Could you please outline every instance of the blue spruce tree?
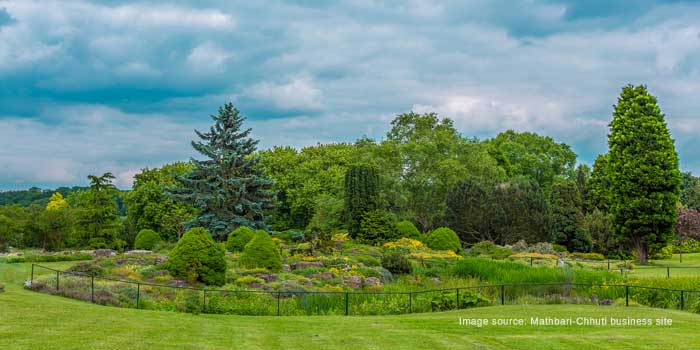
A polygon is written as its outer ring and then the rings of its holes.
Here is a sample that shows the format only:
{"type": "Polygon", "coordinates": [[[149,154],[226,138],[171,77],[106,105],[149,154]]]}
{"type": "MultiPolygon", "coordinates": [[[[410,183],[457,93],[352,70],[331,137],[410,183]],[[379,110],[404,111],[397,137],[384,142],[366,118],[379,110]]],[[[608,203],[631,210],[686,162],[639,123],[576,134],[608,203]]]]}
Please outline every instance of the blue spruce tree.
{"type": "Polygon", "coordinates": [[[194,130],[201,141],[192,141],[193,148],[207,158],[203,160],[192,159],[195,168],[189,173],[179,178],[183,186],[169,191],[169,195],[175,200],[193,205],[199,212],[195,218],[185,224],[189,227],[204,227],[216,240],[224,240],[231,231],[240,226],[245,226],[256,229],[265,229],[264,217],[265,211],[271,209],[274,195],[271,191],[271,181],[263,176],[261,171],[255,168],[260,158],[252,155],[255,151],[258,141],[248,137],[252,129],[240,130],[245,119],[230,102],[219,108],[218,115],[212,115],[215,124],[205,133],[194,130]]]}

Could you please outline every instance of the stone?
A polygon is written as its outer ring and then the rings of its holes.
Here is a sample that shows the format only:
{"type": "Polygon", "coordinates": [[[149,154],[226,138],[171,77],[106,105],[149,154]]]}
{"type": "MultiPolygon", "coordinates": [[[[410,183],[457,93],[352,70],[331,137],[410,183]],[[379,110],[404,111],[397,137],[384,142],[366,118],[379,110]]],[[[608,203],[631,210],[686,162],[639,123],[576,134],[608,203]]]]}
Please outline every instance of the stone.
{"type": "Polygon", "coordinates": [[[327,281],[332,279],[336,276],[332,273],[327,271],[326,272],[322,272],[312,275],[312,278],[324,280],[326,280],[327,281]]]}
{"type": "Polygon", "coordinates": [[[258,282],[253,282],[249,284],[248,283],[248,288],[258,289],[259,288],[263,287],[263,284],[258,282]]]}
{"type": "Polygon", "coordinates": [[[356,289],[362,287],[363,281],[362,282],[362,277],[358,276],[351,276],[347,277],[343,277],[343,283],[351,288],[356,289]]]}
{"type": "Polygon", "coordinates": [[[167,262],[168,258],[167,256],[159,256],[154,259],[154,263],[155,265],[159,265],[164,263],[167,262]]]}
{"type": "Polygon", "coordinates": [[[310,268],[317,267],[323,267],[323,264],[320,262],[316,262],[300,261],[292,264],[291,267],[294,270],[310,268]]]}
{"type": "Polygon", "coordinates": [[[153,252],[149,250],[131,250],[124,253],[126,255],[131,255],[146,254],[150,254],[153,252]]]}
{"type": "Polygon", "coordinates": [[[607,306],[612,305],[614,304],[613,300],[609,299],[602,299],[601,301],[600,299],[599,305],[607,306]]]}
{"type": "Polygon", "coordinates": [[[591,302],[595,305],[599,305],[599,303],[598,296],[595,294],[593,294],[591,298],[591,302]]]}
{"type": "Polygon", "coordinates": [[[381,280],[379,278],[375,277],[367,277],[362,282],[364,286],[381,286],[382,284],[381,280]]]}
{"type": "Polygon", "coordinates": [[[278,276],[277,274],[272,273],[270,274],[254,274],[253,276],[263,279],[266,283],[272,282],[276,280],[277,280],[278,276]]]}
{"type": "Polygon", "coordinates": [[[130,264],[143,265],[145,264],[145,262],[143,259],[129,258],[126,259],[119,259],[114,262],[118,265],[130,264]]]}
{"type": "Polygon", "coordinates": [[[187,281],[174,279],[169,281],[168,280],[167,284],[174,287],[184,287],[188,284],[185,282],[187,281]]]}
{"type": "Polygon", "coordinates": [[[283,264],[282,267],[283,272],[290,272],[291,270],[291,268],[289,264],[283,264]]]}
{"type": "Polygon", "coordinates": [[[92,251],[92,253],[94,257],[108,257],[112,256],[116,254],[116,251],[115,251],[111,249],[97,249],[92,251]]]}

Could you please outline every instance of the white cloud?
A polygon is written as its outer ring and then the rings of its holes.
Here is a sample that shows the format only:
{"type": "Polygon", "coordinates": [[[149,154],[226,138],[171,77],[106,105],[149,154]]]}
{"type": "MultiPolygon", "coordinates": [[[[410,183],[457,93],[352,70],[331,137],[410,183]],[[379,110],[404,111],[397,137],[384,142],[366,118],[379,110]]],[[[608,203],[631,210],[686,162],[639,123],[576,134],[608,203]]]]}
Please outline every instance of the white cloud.
{"type": "Polygon", "coordinates": [[[256,84],[245,90],[244,95],[262,103],[268,103],[272,104],[276,107],[282,109],[316,110],[323,108],[321,90],[316,87],[311,79],[307,77],[296,77],[284,83],[280,83],[264,82],[256,84]]]}
{"type": "Polygon", "coordinates": [[[195,71],[195,73],[203,73],[207,74],[212,73],[222,72],[225,67],[223,67],[227,60],[233,57],[233,53],[220,47],[216,44],[211,42],[205,42],[195,46],[186,58],[187,63],[191,65],[195,71]]]}

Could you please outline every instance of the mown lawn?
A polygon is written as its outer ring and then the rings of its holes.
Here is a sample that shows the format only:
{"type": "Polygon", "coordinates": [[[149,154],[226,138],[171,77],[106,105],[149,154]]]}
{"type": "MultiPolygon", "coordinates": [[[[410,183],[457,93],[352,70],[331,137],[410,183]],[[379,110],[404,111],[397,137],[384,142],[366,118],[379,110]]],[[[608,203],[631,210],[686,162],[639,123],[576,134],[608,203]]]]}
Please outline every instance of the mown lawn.
{"type": "Polygon", "coordinates": [[[700,253],[692,253],[688,254],[683,254],[683,260],[681,263],[678,254],[674,254],[671,259],[657,260],[652,260],[648,266],[638,266],[633,270],[628,272],[628,276],[632,278],[661,277],[666,277],[669,273],[671,278],[676,277],[700,277],[700,253]],[[665,266],[671,266],[670,270],[666,270],[665,266]]]}
{"type": "MultiPolygon", "coordinates": [[[[6,284],[6,292],[0,295],[0,349],[284,349],[458,349],[700,349],[700,334],[696,331],[700,315],[683,312],[637,307],[602,307],[565,305],[485,307],[451,312],[385,317],[254,317],[215,315],[198,315],[105,307],[69,299],[26,291],[20,287],[28,272],[30,264],[0,264],[0,281],[6,284]],[[528,323],[531,316],[550,317],[596,317],[671,318],[674,325],[659,327],[610,327],[558,326],[541,327],[531,326],[492,326],[480,328],[459,326],[459,318],[524,318],[528,323]]],[[[53,267],[63,267],[65,263],[52,263],[53,267]]]]}

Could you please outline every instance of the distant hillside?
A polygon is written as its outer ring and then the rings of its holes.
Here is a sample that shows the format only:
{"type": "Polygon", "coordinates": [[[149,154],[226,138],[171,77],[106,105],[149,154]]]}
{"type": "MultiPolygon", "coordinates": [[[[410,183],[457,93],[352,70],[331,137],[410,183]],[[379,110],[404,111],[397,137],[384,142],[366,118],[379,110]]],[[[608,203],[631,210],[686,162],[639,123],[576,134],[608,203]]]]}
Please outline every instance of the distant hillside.
{"type": "Polygon", "coordinates": [[[5,205],[17,204],[24,207],[34,204],[45,206],[48,202],[51,195],[56,192],[60,192],[65,197],[70,193],[87,188],[85,187],[73,186],[75,187],[60,187],[56,189],[44,189],[33,187],[26,190],[22,190],[0,191],[0,206],[5,205]]]}

